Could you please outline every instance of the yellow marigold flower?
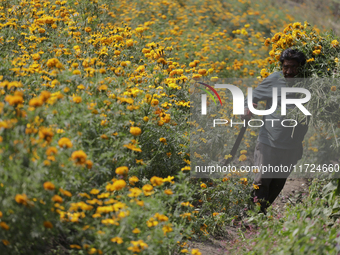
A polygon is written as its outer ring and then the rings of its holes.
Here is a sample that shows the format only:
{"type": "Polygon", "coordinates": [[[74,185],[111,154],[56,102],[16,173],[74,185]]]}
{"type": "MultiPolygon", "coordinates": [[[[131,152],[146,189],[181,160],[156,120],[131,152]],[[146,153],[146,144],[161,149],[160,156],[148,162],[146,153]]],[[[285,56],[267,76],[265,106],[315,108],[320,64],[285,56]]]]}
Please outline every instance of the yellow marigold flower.
{"type": "Polygon", "coordinates": [[[163,178],[158,177],[154,176],[150,179],[150,183],[151,182],[153,186],[161,186],[159,185],[163,184],[163,178]]]}
{"type": "Polygon", "coordinates": [[[259,189],[259,186],[255,184],[253,184],[253,188],[255,189],[259,189]]]}
{"type": "Polygon", "coordinates": [[[192,77],[194,80],[201,80],[199,79],[203,76],[200,74],[193,74],[192,77]]]}
{"type": "Polygon", "coordinates": [[[217,80],[220,78],[217,77],[212,77],[209,79],[213,82],[219,81],[217,80]]]}
{"type": "Polygon", "coordinates": [[[106,91],[108,88],[108,86],[104,84],[98,87],[99,92],[100,91],[106,91]]]}
{"type": "Polygon", "coordinates": [[[208,187],[207,186],[205,183],[203,183],[199,186],[204,189],[208,187]]]}
{"type": "Polygon", "coordinates": [[[77,150],[79,151],[74,151],[71,156],[72,160],[73,160],[77,163],[76,164],[80,165],[85,164],[87,156],[85,152],[81,150],[77,150]]]}
{"type": "Polygon", "coordinates": [[[130,127],[130,133],[135,136],[139,136],[141,133],[142,132],[140,128],[138,127],[130,127]]]}
{"type": "Polygon", "coordinates": [[[241,149],[240,154],[246,154],[247,152],[247,150],[242,150],[241,149]]]}
{"type": "Polygon", "coordinates": [[[152,227],[157,226],[159,222],[157,221],[152,217],[146,222],[148,223],[146,223],[148,227],[152,227]]]}
{"type": "Polygon", "coordinates": [[[183,249],[182,248],[181,253],[187,253],[190,252],[186,249],[183,249]]]}
{"type": "Polygon", "coordinates": [[[2,218],[3,214],[0,210],[0,218],[2,218]]]}
{"type": "Polygon", "coordinates": [[[220,214],[216,212],[215,212],[214,211],[213,216],[216,216],[220,214]]]}
{"type": "Polygon", "coordinates": [[[243,154],[241,156],[240,154],[239,161],[245,161],[247,158],[247,156],[243,154]]]}
{"type": "Polygon", "coordinates": [[[240,180],[242,183],[243,184],[247,185],[248,183],[248,182],[247,178],[240,178],[240,180]]]}
{"type": "Polygon", "coordinates": [[[260,73],[262,77],[266,78],[267,76],[268,78],[269,74],[266,69],[262,69],[260,73]]]}
{"type": "Polygon", "coordinates": [[[117,190],[117,191],[122,189],[126,186],[126,182],[123,180],[118,180],[114,182],[112,188],[114,189],[112,190],[117,190]]]}
{"type": "Polygon", "coordinates": [[[201,255],[202,253],[198,250],[200,249],[192,249],[191,252],[192,255],[201,255]]]}
{"type": "Polygon", "coordinates": [[[313,55],[317,55],[321,53],[321,50],[315,50],[311,53],[313,53],[313,55]]]}
{"type": "Polygon", "coordinates": [[[191,170],[190,166],[186,166],[182,168],[181,171],[190,171],[191,170]]]}
{"type": "Polygon", "coordinates": [[[152,193],[153,188],[154,187],[149,184],[145,184],[142,188],[143,191],[145,196],[148,196],[152,194],[153,192],[152,193]]]}
{"type": "Polygon", "coordinates": [[[123,243],[123,239],[119,237],[115,237],[111,239],[111,242],[115,242],[119,244],[123,243]]]}
{"type": "Polygon", "coordinates": [[[130,39],[126,41],[126,45],[129,47],[133,46],[134,43],[132,39],[130,39]]]}
{"type": "Polygon", "coordinates": [[[17,194],[15,197],[15,201],[19,204],[27,205],[28,198],[27,198],[26,194],[17,194]]]}
{"type": "Polygon", "coordinates": [[[38,53],[34,54],[32,54],[32,56],[33,60],[38,61],[36,60],[40,60],[40,54],[38,53]]]}
{"type": "Polygon", "coordinates": [[[115,173],[121,175],[126,175],[128,172],[128,167],[124,166],[123,166],[116,168],[115,173]]]}
{"type": "Polygon", "coordinates": [[[43,185],[44,189],[47,190],[54,190],[55,189],[55,185],[53,183],[49,182],[45,182],[43,185]]]}
{"type": "Polygon", "coordinates": [[[331,91],[334,91],[332,92],[336,91],[336,86],[332,86],[331,89],[331,91]]]}
{"type": "Polygon", "coordinates": [[[173,231],[172,227],[171,229],[171,224],[169,224],[162,227],[162,229],[165,236],[166,234],[173,231]]]}
{"type": "Polygon", "coordinates": [[[309,59],[306,61],[307,63],[315,61],[315,60],[316,59],[312,58],[310,59],[309,59]]]}
{"type": "Polygon", "coordinates": [[[90,27],[85,27],[85,32],[90,33],[92,30],[90,27]]]}
{"type": "Polygon", "coordinates": [[[74,76],[75,75],[81,75],[81,71],[77,69],[72,72],[74,76]]]}
{"type": "Polygon", "coordinates": [[[45,228],[52,229],[53,227],[52,223],[49,221],[44,221],[44,223],[43,224],[45,228]]]}
{"type": "Polygon", "coordinates": [[[142,190],[138,189],[140,188],[135,187],[133,189],[132,187],[129,191],[131,192],[127,195],[130,197],[138,197],[142,192],[142,190]]]}
{"type": "Polygon", "coordinates": [[[75,244],[71,244],[73,245],[70,245],[70,248],[74,249],[72,248],[79,249],[80,251],[81,247],[81,246],[75,244]]]}
{"type": "Polygon", "coordinates": [[[4,222],[2,222],[4,221],[0,222],[0,227],[6,230],[9,230],[10,227],[4,222]]]}
{"type": "Polygon", "coordinates": [[[172,195],[173,193],[174,192],[170,189],[166,189],[165,191],[164,189],[164,193],[168,195],[172,195]]]}
{"type": "Polygon", "coordinates": [[[332,47],[337,47],[339,44],[340,43],[336,40],[333,40],[331,43],[332,47]]]}
{"type": "Polygon", "coordinates": [[[139,181],[138,177],[134,176],[133,176],[129,178],[129,181],[130,185],[135,185],[135,183],[139,181]]]}
{"type": "Polygon", "coordinates": [[[79,96],[75,96],[72,98],[73,102],[77,103],[81,103],[82,102],[82,98],[79,96]]]}
{"type": "Polygon", "coordinates": [[[66,148],[64,147],[68,148],[72,148],[73,145],[69,138],[64,137],[60,139],[59,138],[58,145],[62,148],[66,148]]]}
{"type": "Polygon", "coordinates": [[[153,106],[157,106],[159,104],[159,100],[157,99],[152,99],[151,102],[152,107],[153,106]]]}
{"type": "Polygon", "coordinates": [[[52,197],[52,201],[58,203],[62,203],[63,201],[63,200],[59,195],[55,195],[52,197]]]}
{"type": "Polygon", "coordinates": [[[163,182],[169,182],[174,183],[174,181],[172,181],[174,178],[174,176],[169,176],[165,178],[164,177],[163,182]]]}
{"type": "Polygon", "coordinates": [[[98,189],[92,189],[90,192],[90,194],[96,195],[97,194],[100,192],[98,189]]]}
{"type": "Polygon", "coordinates": [[[160,142],[165,143],[166,143],[166,138],[161,137],[159,140],[160,142]]]}
{"type": "Polygon", "coordinates": [[[146,116],[144,116],[143,119],[144,122],[148,122],[149,118],[146,116]]]}
{"type": "Polygon", "coordinates": [[[140,229],[136,228],[132,231],[134,234],[137,234],[141,232],[140,229]]]}

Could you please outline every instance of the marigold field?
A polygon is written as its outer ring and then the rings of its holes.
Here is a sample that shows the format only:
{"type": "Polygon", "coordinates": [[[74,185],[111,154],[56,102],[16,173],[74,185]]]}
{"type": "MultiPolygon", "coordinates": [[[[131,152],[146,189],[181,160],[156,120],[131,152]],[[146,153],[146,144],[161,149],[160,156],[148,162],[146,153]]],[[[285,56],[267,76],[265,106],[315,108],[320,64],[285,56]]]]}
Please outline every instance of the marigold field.
{"type": "MultiPolygon", "coordinates": [[[[269,0],[208,1],[200,0],[90,1],[0,0],[0,232],[0,254],[201,254],[200,250],[189,247],[190,240],[211,236],[228,236],[224,226],[241,222],[252,186],[252,180],[243,177],[216,179],[190,179],[190,93],[196,81],[216,82],[219,78],[264,78],[279,67],[278,58],[283,49],[293,46],[303,51],[308,57],[309,70],[316,77],[339,77],[340,40],[332,33],[324,33],[307,22],[295,20],[288,11],[272,6],[269,0]]],[[[339,105],[339,85],[315,87],[313,93],[322,89],[324,101],[311,101],[317,110],[324,109],[319,117],[333,128],[310,132],[304,142],[305,153],[304,159],[314,162],[333,159],[336,154],[326,153],[328,148],[335,145],[340,124],[339,105]]],[[[236,162],[245,161],[252,157],[257,133],[247,131],[237,156],[236,162]]],[[[337,190],[334,182],[328,191],[328,205],[334,204],[336,194],[329,197],[329,192],[337,190]]],[[[231,146],[239,130],[227,134],[231,146]]],[[[333,244],[338,237],[334,232],[328,242],[333,244]]],[[[242,252],[250,252],[248,247],[242,252]]]]}

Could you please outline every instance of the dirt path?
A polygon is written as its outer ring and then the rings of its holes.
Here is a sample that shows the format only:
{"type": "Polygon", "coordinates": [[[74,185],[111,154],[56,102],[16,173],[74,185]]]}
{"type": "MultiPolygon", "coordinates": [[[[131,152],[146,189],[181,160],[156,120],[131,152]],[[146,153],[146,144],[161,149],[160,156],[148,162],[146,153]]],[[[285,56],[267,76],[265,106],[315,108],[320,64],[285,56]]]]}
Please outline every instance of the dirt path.
{"type": "MultiPolygon", "coordinates": [[[[238,227],[228,227],[229,237],[228,239],[218,240],[210,237],[207,241],[201,242],[193,241],[189,243],[189,248],[198,248],[203,255],[221,255],[230,254],[231,249],[236,250],[231,247],[237,247],[237,243],[240,242],[238,234],[238,227]]],[[[307,196],[308,192],[309,181],[306,179],[294,179],[288,178],[284,188],[279,195],[272,205],[275,208],[279,208],[283,209],[287,203],[295,204],[304,197],[307,196]]]]}

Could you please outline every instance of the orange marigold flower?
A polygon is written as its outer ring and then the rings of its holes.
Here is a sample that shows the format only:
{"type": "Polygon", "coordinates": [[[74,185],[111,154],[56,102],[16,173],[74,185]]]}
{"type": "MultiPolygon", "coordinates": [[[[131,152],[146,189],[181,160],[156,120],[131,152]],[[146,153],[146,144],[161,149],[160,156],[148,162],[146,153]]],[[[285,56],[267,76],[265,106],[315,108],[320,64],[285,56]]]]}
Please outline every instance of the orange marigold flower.
{"type": "Polygon", "coordinates": [[[114,182],[112,187],[114,191],[115,190],[119,190],[123,189],[126,185],[126,182],[123,180],[118,180],[114,182]]]}
{"type": "Polygon", "coordinates": [[[199,69],[198,72],[200,75],[205,75],[207,73],[206,69],[199,69]]]}
{"type": "Polygon", "coordinates": [[[15,105],[22,104],[23,102],[23,97],[18,95],[13,95],[15,96],[10,95],[8,95],[5,97],[5,101],[9,103],[11,105],[15,105]]]}
{"type": "Polygon", "coordinates": [[[64,195],[70,197],[72,196],[72,193],[66,190],[64,190],[61,188],[59,188],[59,191],[64,195]]]}
{"type": "Polygon", "coordinates": [[[49,182],[45,182],[43,185],[44,189],[47,190],[54,190],[55,189],[55,185],[51,182],[47,181],[49,182]]]}
{"type": "Polygon", "coordinates": [[[10,228],[6,223],[2,221],[1,223],[0,221],[0,227],[6,230],[8,230],[10,228]]]}
{"type": "Polygon", "coordinates": [[[77,150],[79,151],[74,151],[71,156],[72,160],[74,160],[78,166],[79,165],[85,164],[87,156],[85,152],[81,150],[77,150]]]}
{"type": "Polygon", "coordinates": [[[142,132],[140,128],[138,127],[130,127],[130,133],[135,136],[139,136],[141,133],[142,132]]]}
{"type": "Polygon", "coordinates": [[[32,98],[29,102],[29,106],[34,107],[38,107],[42,106],[44,102],[43,101],[40,97],[36,97],[38,98],[32,98]]]}
{"type": "Polygon", "coordinates": [[[55,147],[49,147],[46,151],[46,155],[49,156],[57,154],[57,148],[55,147]]]}
{"type": "Polygon", "coordinates": [[[49,221],[44,221],[44,223],[43,224],[45,228],[52,229],[53,227],[52,223],[49,221]]]}
{"type": "Polygon", "coordinates": [[[15,197],[15,201],[19,204],[27,205],[27,203],[28,199],[26,194],[17,194],[15,197]]]}
{"type": "Polygon", "coordinates": [[[59,139],[58,144],[61,148],[65,148],[64,147],[68,148],[72,148],[73,145],[69,138],[64,137],[60,139],[59,139]]]}
{"type": "Polygon", "coordinates": [[[8,240],[2,240],[3,244],[6,246],[8,246],[10,244],[8,240]]]}
{"type": "Polygon", "coordinates": [[[59,195],[55,195],[52,197],[52,201],[58,203],[62,203],[63,201],[63,200],[59,195]]]}
{"type": "Polygon", "coordinates": [[[164,189],[164,193],[168,195],[172,195],[173,193],[174,192],[170,189],[166,189],[165,191],[164,189]]]}
{"type": "Polygon", "coordinates": [[[153,186],[161,186],[159,185],[163,184],[164,180],[163,182],[163,178],[158,177],[154,176],[150,179],[150,183],[151,182],[153,186]]]}
{"type": "Polygon", "coordinates": [[[336,86],[332,86],[331,89],[331,91],[334,91],[332,92],[336,91],[336,86]]]}
{"type": "Polygon", "coordinates": [[[39,137],[42,139],[46,140],[47,142],[51,142],[52,138],[54,134],[55,133],[53,133],[51,128],[47,128],[43,127],[39,130],[39,137]]]}
{"type": "Polygon", "coordinates": [[[142,188],[143,191],[145,196],[148,196],[152,194],[153,186],[149,184],[145,184],[142,188]]]}
{"type": "Polygon", "coordinates": [[[116,168],[115,173],[121,175],[126,175],[128,172],[128,167],[124,166],[123,166],[116,168]]]}
{"type": "Polygon", "coordinates": [[[91,160],[86,160],[86,162],[85,163],[88,169],[92,169],[93,163],[91,160]]]}

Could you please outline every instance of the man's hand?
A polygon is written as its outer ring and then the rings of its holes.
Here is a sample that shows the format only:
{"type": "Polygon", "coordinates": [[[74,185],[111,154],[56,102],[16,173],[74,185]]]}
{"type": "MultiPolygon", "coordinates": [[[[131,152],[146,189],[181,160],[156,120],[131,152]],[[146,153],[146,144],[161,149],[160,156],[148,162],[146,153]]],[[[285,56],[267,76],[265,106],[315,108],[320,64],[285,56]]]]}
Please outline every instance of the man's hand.
{"type": "MultiPolygon", "coordinates": [[[[241,119],[244,120],[244,119],[246,120],[250,120],[252,116],[252,114],[249,109],[250,108],[246,107],[244,113],[244,115],[241,115],[241,119]]],[[[253,107],[256,108],[257,108],[257,104],[253,103],[253,107]]]]}

